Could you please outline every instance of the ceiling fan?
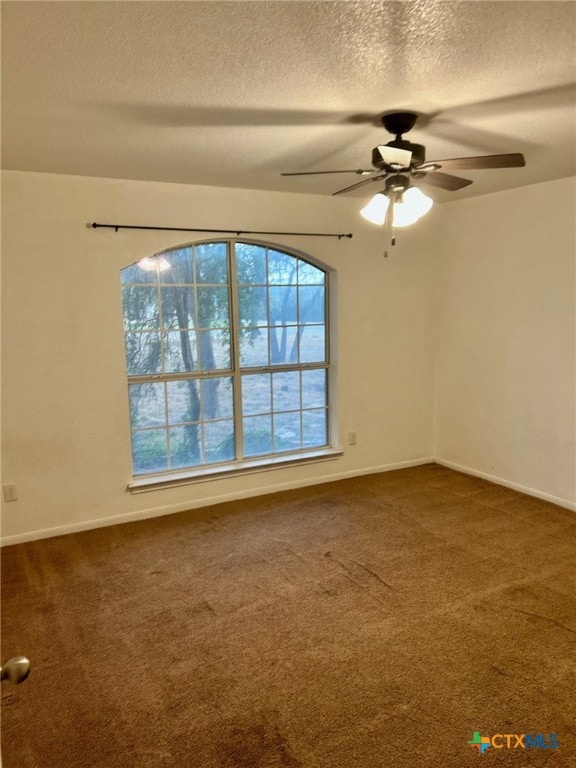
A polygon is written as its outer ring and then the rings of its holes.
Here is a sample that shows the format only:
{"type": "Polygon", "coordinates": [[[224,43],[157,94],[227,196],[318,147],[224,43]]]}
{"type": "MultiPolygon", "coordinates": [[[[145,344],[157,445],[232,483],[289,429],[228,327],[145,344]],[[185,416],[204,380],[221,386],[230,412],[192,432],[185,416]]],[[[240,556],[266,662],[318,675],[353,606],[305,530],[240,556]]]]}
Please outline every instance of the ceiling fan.
{"type": "Polygon", "coordinates": [[[498,168],[521,167],[525,165],[524,156],[520,153],[480,156],[430,161],[425,160],[425,146],[404,140],[402,136],[413,128],[418,118],[418,114],[411,112],[395,112],[384,115],[381,119],[383,125],[395,138],[383,145],[379,145],[372,150],[372,161],[373,169],[298,172],[282,173],[281,176],[295,176],[343,173],[352,173],[370,177],[336,191],[333,195],[346,193],[377,181],[387,180],[386,187],[392,186],[390,176],[404,179],[398,183],[409,189],[411,179],[450,191],[456,191],[474,183],[470,180],[444,173],[445,170],[476,170],[498,168]]]}
{"type": "Polygon", "coordinates": [[[292,176],[343,173],[354,173],[368,178],[338,190],[333,195],[343,194],[375,182],[384,181],[384,189],[375,195],[360,212],[363,217],[374,224],[384,224],[391,244],[395,245],[394,228],[410,225],[430,210],[433,201],[420,190],[418,186],[413,186],[412,181],[438,187],[450,191],[456,191],[472,184],[471,180],[443,172],[445,170],[477,170],[495,168],[521,167],[525,165],[524,155],[519,153],[479,156],[430,161],[426,161],[425,146],[404,139],[403,135],[413,129],[419,115],[412,112],[393,112],[384,115],[381,120],[387,131],[395,136],[394,140],[376,147],[372,151],[373,170],[366,169],[283,173],[282,176],[292,176]]]}

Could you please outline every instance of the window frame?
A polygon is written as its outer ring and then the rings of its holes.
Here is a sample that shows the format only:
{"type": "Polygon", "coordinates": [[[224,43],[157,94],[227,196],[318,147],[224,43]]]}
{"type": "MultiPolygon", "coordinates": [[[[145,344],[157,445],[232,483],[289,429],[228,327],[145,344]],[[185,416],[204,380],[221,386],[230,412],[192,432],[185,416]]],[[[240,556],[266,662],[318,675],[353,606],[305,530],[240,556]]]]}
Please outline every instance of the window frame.
{"type": "MultiPolygon", "coordinates": [[[[334,359],[336,318],[334,314],[337,271],[310,255],[286,245],[240,237],[223,237],[198,240],[174,245],[153,254],[156,259],[178,250],[211,244],[225,244],[228,278],[227,288],[228,294],[230,341],[230,368],[205,371],[160,372],[149,374],[129,374],[127,359],[125,369],[129,393],[131,385],[194,380],[199,382],[213,378],[230,378],[232,382],[233,402],[232,418],[234,430],[235,458],[218,462],[209,462],[182,468],[167,468],[155,472],[135,473],[132,446],[135,431],[130,422],[130,447],[132,462],[132,478],[127,489],[135,492],[222,478],[240,474],[269,471],[284,466],[336,459],[344,453],[338,446],[336,382],[334,359]],[[240,352],[241,326],[239,315],[240,295],[236,268],[236,248],[238,244],[252,245],[266,249],[267,260],[269,250],[296,258],[322,271],[324,278],[324,337],[325,360],[320,362],[272,363],[270,359],[270,338],[268,340],[269,365],[242,367],[240,352]],[[307,370],[324,370],[326,374],[326,433],[327,441],[325,445],[263,454],[243,456],[243,427],[242,376],[267,373],[300,372],[307,370]]],[[[268,300],[270,287],[277,285],[270,282],[267,272],[265,284],[254,284],[266,288],[268,300]]],[[[271,404],[271,438],[273,447],[274,413],[271,404]]],[[[302,414],[307,410],[301,401],[299,411],[302,425],[302,414]]],[[[158,287],[160,296],[162,283],[161,278],[158,287]]],[[[213,284],[200,284],[209,288],[213,284]]],[[[169,430],[169,422],[164,427],[169,430]]],[[[125,267],[133,266],[137,261],[125,267]]]]}

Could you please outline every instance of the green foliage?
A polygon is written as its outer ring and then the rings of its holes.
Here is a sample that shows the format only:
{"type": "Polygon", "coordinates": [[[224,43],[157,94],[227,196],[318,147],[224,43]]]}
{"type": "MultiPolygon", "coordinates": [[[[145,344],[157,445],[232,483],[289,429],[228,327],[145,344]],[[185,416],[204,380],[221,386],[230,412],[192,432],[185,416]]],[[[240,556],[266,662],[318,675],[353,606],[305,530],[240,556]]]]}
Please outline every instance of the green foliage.
{"type": "Polygon", "coordinates": [[[140,473],[154,472],[161,471],[167,467],[167,451],[166,436],[164,430],[147,430],[135,432],[133,436],[133,460],[135,472],[140,473]]]}

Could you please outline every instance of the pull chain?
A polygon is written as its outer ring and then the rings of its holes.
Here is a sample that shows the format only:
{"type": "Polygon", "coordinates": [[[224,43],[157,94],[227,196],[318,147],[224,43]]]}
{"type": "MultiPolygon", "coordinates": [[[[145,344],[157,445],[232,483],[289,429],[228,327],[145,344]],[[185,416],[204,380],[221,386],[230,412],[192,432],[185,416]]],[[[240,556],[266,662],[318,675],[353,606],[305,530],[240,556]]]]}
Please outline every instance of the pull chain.
{"type": "MultiPolygon", "coordinates": [[[[395,245],[396,244],[396,240],[395,235],[393,230],[392,229],[392,234],[390,238],[390,245],[391,247],[395,245]]],[[[383,257],[386,258],[388,257],[388,248],[386,245],[384,250],[383,257]]]]}

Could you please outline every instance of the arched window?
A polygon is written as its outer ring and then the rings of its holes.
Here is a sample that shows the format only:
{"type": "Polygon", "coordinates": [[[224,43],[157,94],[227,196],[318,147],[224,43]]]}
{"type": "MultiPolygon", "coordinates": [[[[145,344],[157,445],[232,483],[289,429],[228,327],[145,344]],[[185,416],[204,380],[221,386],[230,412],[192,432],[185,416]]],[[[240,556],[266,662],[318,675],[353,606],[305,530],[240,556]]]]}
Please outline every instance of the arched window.
{"type": "Polygon", "coordinates": [[[262,463],[266,457],[277,464],[279,454],[296,459],[330,446],[328,402],[329,396],[328,272],[295,254],[264,244],[230,240],[192,244],[145,258],[121,271],[134,476],[146,476],[211,468],[223,471],[262,463]]]}

